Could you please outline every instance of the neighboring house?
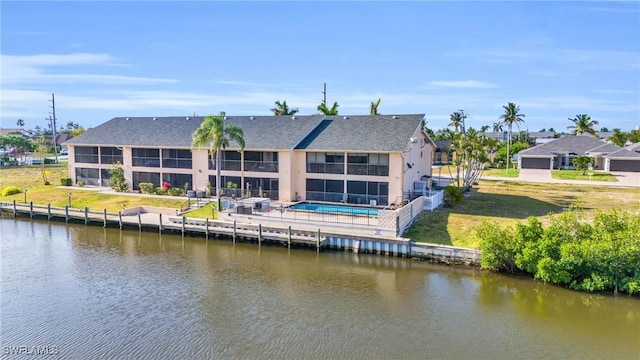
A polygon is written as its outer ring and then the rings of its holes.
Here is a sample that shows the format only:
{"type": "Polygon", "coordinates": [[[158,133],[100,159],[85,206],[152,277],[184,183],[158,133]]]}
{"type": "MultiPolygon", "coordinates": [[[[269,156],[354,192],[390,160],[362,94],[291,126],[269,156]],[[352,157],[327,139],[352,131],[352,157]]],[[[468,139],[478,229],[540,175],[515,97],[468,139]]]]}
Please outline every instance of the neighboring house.
{"type": "Polygon", "coordinates": [[[587,155],[593,157],[595,162],[594,167],[600,169],[605,169],[606,165],[606,156],[622,149],[615,145],[598,140],[591,136],[581,136],[569,135],[554,139],[555,140],[518,152],[518,167],[522,169],[560,169],[573,168],[572,159],[577,156],[582,155],[587,155]]]}
{"type": "Polygon", "coordinates": [[[234,183],[242,194],[250,193],[282,201],[306,200],[386,205],[402,200],[423,178],[431,176],[431,165],[435,144],[423,131],[423,113],[413,115],[377,116],[227,116],[225,123],[243,128],[246,146],[242,153],[234,142],[221,153],[221,164],[211,163],[208,149],[191,149],[192,134],[202,122],[203,117],[115,118],[64,143],[69,153],[69,171],[75,183],[81,180],[90,185],[109,185],[109,169],[116,160],[122,163],[126,179],[132,188],[138,190],[140,182],[150,182],[157,186],[165,181],[175,186],[204,191],[208,182],[215,190],[216,166],[221,166],[221,188],[227,188],[227,184],[234,183]],[[259,188],[263,194],[257,194],[259,188]]]}
{"type": "Polygon", "coordinates": [[[434,157],[433,164],[449,164],[453,162],[454,152],[451,148],[451,140],[436,140],[435,143],[434,157]]]}
{"type": "Polygon", "coordinates": [[[22,129],[18,128],[0,128],[0,136],[13,135],[18,135],[25,136],[26,132],[22,129]]]}
{"type": "Polygon", "coordinates": [[[625,171],[640,172],[640,143],[636,143],[614,152],[612,152],[604,156],[605,160],[605,165],[604,167],[606,171],[625,171]]]}

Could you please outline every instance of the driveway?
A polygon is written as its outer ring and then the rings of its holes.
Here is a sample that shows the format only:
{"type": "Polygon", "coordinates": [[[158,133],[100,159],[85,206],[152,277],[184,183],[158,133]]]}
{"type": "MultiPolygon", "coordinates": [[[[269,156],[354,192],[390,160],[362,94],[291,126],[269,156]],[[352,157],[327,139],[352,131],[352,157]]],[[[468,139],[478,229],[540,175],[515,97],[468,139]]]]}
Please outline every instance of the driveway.
{"type": "Polygon", "coordinates": [[[568,184],[591,185],[605,186],[624,187],[636,187],[640,188],[640,173],[636,172],[611,172],[611,174],[617,178],[618,182],[591,181],[587,180],[567,180],[553,179],[551,176],[551,171],[544,169],[521,169],[518,178],[486,177],[483,176],[482,179],[490,180],[513,181],[548,183],[561,183],[568,184]]]}

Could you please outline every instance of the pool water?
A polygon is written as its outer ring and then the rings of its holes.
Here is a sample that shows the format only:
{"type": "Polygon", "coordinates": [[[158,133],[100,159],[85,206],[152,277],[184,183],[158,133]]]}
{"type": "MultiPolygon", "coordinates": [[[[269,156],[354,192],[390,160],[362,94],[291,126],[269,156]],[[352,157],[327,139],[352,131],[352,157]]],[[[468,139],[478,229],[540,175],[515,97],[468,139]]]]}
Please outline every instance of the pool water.
{"type": "Polygon", "coordinates": [[[318,212],[325,213],[334,213],[349,215],[357,215],[378,216],[378,210],[374,208],[360,207],[344,205],[335,205],[303,202],[290,206],[289,209],[296,210],[302,210],[318,212]]]}

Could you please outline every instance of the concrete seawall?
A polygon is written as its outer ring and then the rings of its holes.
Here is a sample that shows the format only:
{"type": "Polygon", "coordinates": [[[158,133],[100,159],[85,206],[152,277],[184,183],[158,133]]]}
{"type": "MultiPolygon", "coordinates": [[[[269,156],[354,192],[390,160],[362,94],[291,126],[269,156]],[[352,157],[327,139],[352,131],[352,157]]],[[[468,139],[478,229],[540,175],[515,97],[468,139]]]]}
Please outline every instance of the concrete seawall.
{"type": "Polygon", "coordinates": [[[444,245],[416,243],[407,238],[383,236],[366,236],[338,231],[312,231],[308,229],[294,229],[290,226],[267,224],[244,223],[240,221],[225,221],[182,217],[175,216],[175,210],[143,206],[129,208],[117,213],[110,213],[106,211],[91,211],[87,209],[73,209],[66,207],[37,206],[32,204],[5,203],[0,203],[0,210],[4,214],[11,214],[15,217],[24,216],[31,218],[43,218],[51,221],[82,222],[86,225],[94,225],[106,227],[137,228],[141,231],[171,232],[203,237],[207,239],[211,236],[224,238],[262,243],[273,243],[287,246],[296,245],[315,248],[318,252],[325,249],[346,251],[431,260],[444,263],[476,266],[480,265],[481,251],[477,250],[444,245]]]}

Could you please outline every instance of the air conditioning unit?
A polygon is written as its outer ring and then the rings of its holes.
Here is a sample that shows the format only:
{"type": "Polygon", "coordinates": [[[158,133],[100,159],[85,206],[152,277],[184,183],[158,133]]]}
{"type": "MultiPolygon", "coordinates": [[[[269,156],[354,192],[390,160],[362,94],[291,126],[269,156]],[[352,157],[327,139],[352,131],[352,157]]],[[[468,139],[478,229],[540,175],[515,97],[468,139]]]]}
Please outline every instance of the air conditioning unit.
{"type": "Polygon", "coordinates": [[[370,205],[371,206],[377,206],[377,200],[373,199],[372,200],[371,199],[369,203],[370,205]]]}

